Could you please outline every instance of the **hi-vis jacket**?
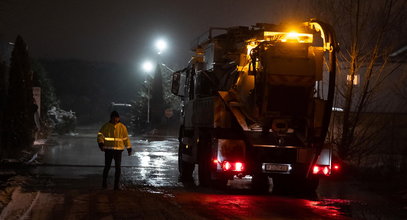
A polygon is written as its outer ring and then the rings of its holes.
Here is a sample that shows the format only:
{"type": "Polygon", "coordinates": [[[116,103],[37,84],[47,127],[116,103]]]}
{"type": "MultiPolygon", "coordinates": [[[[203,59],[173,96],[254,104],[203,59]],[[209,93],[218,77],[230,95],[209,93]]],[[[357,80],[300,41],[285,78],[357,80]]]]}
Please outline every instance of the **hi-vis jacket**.
{"type": "Polygon", "coordinates": [[[99,143],[103,143],[104,145],[104,149],[123,150],[126,148],[129,149],[131,148],[131,144],[128,135],[127,129],[125,125],[120,122],[116,124],[115,124],[108,122],[103,125],[100,130],[97,137],[97,142],[99,143]]]}

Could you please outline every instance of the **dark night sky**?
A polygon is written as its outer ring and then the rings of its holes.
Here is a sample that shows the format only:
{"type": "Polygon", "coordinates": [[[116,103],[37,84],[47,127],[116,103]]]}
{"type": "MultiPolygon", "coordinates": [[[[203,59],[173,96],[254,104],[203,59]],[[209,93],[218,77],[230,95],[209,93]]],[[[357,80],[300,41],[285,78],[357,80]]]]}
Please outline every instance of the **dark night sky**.
{"type": "Polygon", "coordinates": [[[163,36],[171,43],[168,52],[162,56],[170,65],[177,66],[185,65],[191,54],[189,50],[191,41],[212,26],[225,26],[250,25],[260,22],[278,23],[295,19],[306,20],[308,11],[304,0],[245,0],[208,0],[204,1],[184,0],[161,1],[157,0],[138,1],[134,0],[119,0],[115,1],[99,0],[84,1],[72,0],[0,0],[0,30],[3,40],[14,41],[17,34],[21,34],[29,45],[31,55],[38,58],[70,58],[97,61],[105,61],[129,64],[137,63],[152,52],[154,39],[158,36],[163,36]]]}

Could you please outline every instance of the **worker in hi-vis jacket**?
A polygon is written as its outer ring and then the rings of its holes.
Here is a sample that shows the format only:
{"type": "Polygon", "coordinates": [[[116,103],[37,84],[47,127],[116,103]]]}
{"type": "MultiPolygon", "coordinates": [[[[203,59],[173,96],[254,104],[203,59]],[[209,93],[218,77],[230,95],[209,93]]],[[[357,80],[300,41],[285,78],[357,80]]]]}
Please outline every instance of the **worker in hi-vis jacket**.
{"type": "Polygon", "coordinates": [[[130,140],[128,136],[128,132],[126,126],[120,122],[120,117],[117,111],[112,111],[110,117],[110,121],[104,124],[98,133],[97,140],[100,150],[105,152],[105,164],[103,172],[103,178],[102,187],[107,189],[107,179],[108,175],[111,165],[112,160],[115,159],[115,171],[114,190],[120,190],[119,183],[121,171],[121,158],[123,150],[127,149],[128,154],[130,157],[132,150],[130,140]]]}

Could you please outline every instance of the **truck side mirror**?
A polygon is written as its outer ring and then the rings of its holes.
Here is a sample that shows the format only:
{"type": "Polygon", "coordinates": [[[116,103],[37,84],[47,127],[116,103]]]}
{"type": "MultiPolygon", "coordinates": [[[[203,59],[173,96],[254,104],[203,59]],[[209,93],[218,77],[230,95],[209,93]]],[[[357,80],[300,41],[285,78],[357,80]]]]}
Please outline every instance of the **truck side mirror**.
{"type": "Polygon", "coordinates": [[[183,73],[180,71],[176,71],[178,72],[174,72],[172,78],[172,83],[171,92],[175,95],[183,97],[184,95],[184,89],[185,78],[185,74],[181,74],[183,73]]]}

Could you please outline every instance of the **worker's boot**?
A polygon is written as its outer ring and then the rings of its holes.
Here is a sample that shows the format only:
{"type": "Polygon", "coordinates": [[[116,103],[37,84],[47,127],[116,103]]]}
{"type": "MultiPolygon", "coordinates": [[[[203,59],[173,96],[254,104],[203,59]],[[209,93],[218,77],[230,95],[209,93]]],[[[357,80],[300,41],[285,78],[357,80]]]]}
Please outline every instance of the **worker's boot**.
{"type": "Polygon", "coordinates": [[[115,175],[114,186],[114,190],[120,190],[119,182],[120,178],[120,171],[118,172],[116,171],[115,175]]]}
{"type": "Polygon", "coordinates": [[[120,184],[115,182],[114,187],[115,192],[116,191],[121,190],[119,185],[120,184]]]}
{"type": "Polygon", "coordinates": [[[102,186],[103,189],[106,189],[107,187],[107,180],[105,179],[103,179],[102,186]]]}

